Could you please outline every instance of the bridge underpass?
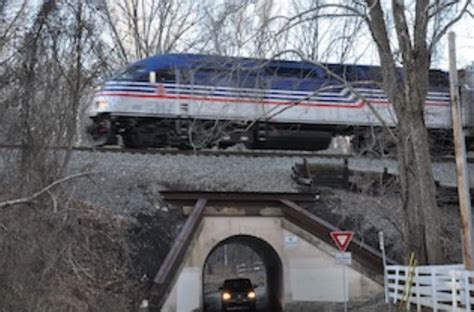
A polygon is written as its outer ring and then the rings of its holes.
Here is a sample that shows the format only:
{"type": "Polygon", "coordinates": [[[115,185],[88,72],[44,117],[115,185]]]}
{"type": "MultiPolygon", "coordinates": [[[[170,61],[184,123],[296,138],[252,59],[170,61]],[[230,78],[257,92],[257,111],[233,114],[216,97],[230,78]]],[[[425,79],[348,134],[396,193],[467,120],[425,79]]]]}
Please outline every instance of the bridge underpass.
{"type": "MultiPolygon", "coordinates": [[[[217,250],[221,249],[225,246],[240,245],[248,247],[256,254],[257,254],[263,265],[263,271],[257,271],[259,274],[255,274],[252,267],[237,275],[227,277],[232,278],[243,277],[250,278],[254,284],[259,284],[256,290],[257,296],[257,306],[258,310],[264,310],[279,311],[282,299],[283,279],[282,263],[278,254],[269,243],[257,237],[248,235],[236,235],[225,239],[218,243],[210,252],[205,260],[205,267],[209,266],[208,260],[217,250]],[[261,279],[254,278],[259,275],[264,278],[264,283],[256,283],[261,279]]],[[[220,299],[218,295],[218,288],[205,279],[209,274],[203,269],[203,296],[204,310],[209,312],[220,311],[220,299]],[[206,296],[206,290],[210,290],[211,296],[206,296]],[[211,287],[204,287],[210,284],[211,287]]],[[[223,279],[220,279],[220,287],[221,285],[223,279]]]]}
{"type": "MultiPolygon", "coordinates": [[[[259,300],[266,300],[266,306],[260,307],[260,311],[274,311],[283,310],[290,304],[301,302],[310,302],[325,309],[336,308],[343,302],[342,275],[342,268],[335,265],[334,256],[337,251],[331,242],[329,232],[338,229],[306,211],[297,204],[314,201],[314,194],[266,194],[244,193],[210,193],[171,192],[163,194],[167,201],[183,206],[189,217],[170,252],[155,277],[150,300],[150,311],[203,311],[205,302],[204,283],[206,262],[212,253],[225,244],[238,243],[249,247],[259,255],[265,268],[265,293],[259,293],[259,300]]],[[[381,255],[374,249],[355,239],[349,249],[353,254],[353,263],[348,270],[349,300],[354,301],[363,301],[383,291],[381,255]]]]}

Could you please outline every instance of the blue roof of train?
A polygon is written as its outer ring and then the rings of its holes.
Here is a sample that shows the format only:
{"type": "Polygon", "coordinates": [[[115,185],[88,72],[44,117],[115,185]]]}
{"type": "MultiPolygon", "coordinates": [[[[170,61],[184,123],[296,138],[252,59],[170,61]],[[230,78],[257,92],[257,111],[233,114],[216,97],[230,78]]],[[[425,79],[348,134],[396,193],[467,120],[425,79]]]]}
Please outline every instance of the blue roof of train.
{"type": "MultiPolygon", "coordinates": [[[[222,66],[236,65],[237,64],[244,68],[251,69],[260,66],[270,67],[284,69],[296,69],[316,71],[320,72],[320,74],[324,74],[324,69],[307,62],[283,60],[271,60],[250,58],[195,54],[162,54],[149,57],[133,64],[134,65],[144,66],[146,68],[151,70],[165,68],[178,68],[187,69],[195,67],[198,64],[212,64],[222,66]]],[[[328,68],[334,67],[356,68],[361,71],[378,70],[378,66],[356,65],[328,64],[322,64],[328,68]]]]}
{"type": "MultiPolygon", "coordinates": [[[[271,60],[251,58],[196,54],[183,53],[179,54],[175,53],[150,56],[131,65],[134,66],[141,66],[148,71],[171,68],[186,69],[190,69],[199,66],[220,68],[220,69],[237,65],[243,69],[268,68],[272,68],[280,70],[299,70],[311,72],[314,76],[322,78],[327,77],[325,69],[308,62],[283,60],[271,60]]],[[[322,65],[329,69],[339,76],[344,77],[349,81],[360,80],[366,80],[381,81],[382,78],[379,66],[322,63],[322,65]]],[[[430,84],[445,86],[449,84],[448,73],[438,70],[430,70],[430,84]]]]}

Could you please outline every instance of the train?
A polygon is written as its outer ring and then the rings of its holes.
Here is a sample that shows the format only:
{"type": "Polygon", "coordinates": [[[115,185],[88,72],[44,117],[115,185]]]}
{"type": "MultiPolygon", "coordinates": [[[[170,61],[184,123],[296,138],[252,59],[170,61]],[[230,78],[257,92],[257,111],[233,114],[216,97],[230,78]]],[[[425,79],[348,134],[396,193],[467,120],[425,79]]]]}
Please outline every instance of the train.
{"type": "MultiPolygon", "coordinates": [[[[95,93],[88,112],[91,123],[87,130],[96,146],[120,143],[129,148],[142,148],[155,147],[198,148],[225,147],[240,144],[252,149],[322,150],[327,148],[335,136],[351,136],[355,148],[362,149],[374,135],[396,125],[395,112],[381,86],[382,76],[380,67],[363,65],[331,64],[316,65],[310,62],[273,59],[262,59],[195,54],[171,53],[157,55],[135,62],[104,83],[95,93]]],[[[439,70],[431,70],[429,76],[429,89],[425,104],[425,123],[434,141],[447,136],[448,146],[451,136],[451,124],[449,82],[449,73],[439,70]]],[[[467,112],[463,118],[464,126],[469,129],[472,124],[471,107],[466,103],[463,112],[467,112]]]]}

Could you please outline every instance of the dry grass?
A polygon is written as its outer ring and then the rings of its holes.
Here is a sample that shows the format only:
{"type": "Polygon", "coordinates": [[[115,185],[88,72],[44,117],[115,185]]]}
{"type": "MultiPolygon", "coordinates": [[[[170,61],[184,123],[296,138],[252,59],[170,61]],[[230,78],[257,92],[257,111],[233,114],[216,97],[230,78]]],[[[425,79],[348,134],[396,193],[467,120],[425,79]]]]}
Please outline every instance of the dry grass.
{"type": "Polygon", "coordinates": [[[134,284],[128,277],[129,255],[126,239],[127,221],[119,217],[112,215],[105,210],[84,203],[58,200],[55,213],[50,202],[38,202],[28,205],[15,206],[0,211],[0,290],[0,311],[129,311],[135,300],[134,284]]]}

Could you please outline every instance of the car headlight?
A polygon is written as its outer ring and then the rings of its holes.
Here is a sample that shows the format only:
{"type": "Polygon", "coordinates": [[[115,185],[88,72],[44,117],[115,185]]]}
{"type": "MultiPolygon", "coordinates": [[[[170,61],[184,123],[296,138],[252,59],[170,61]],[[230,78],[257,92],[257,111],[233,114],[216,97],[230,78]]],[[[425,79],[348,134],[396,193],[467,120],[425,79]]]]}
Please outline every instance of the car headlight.
{"type": "Polygon", "coordinates": [[[108,102],[104,100],[101,100],[96,102],[96,107],[99,109],[106,109],[108,106],[108,102]]]}
{"type": "Polygon", "coordinates": [[[256,293],[254,291],[250,291],[247,296],[249,299],[255,299],[256,297],[256,293]]]}
{"type": "Polygon", "coordinates": [[[231,294],[226,292],[225,291],[222,295],[222,299],[224,300],[228,300],[231,299],[231,294]]]}

